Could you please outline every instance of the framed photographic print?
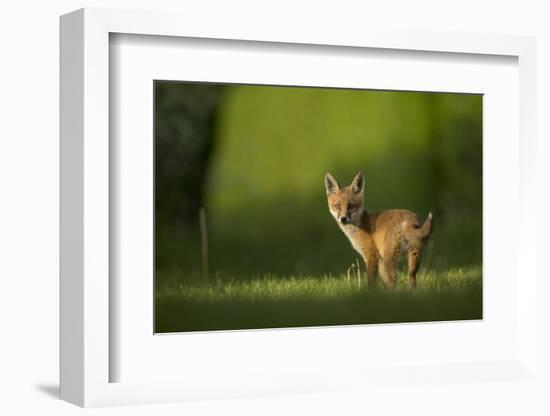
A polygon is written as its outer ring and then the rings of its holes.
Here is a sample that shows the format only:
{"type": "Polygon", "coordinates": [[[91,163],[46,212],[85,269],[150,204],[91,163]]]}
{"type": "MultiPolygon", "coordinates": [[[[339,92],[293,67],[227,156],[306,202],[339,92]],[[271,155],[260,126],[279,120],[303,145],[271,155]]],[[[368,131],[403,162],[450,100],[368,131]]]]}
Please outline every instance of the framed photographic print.
{"type": "Polygon", "coordinates": [[[482,319],[482,94],[472,94],[230,84],[154,80],[155,211],[155,333],[477,319],[482,319]],[[415,208],[375,211],[391,205],[415,208]],[[339,181],[327,171],[338,173],[346,182],[339,181]]]}
{"type": "Polygon", "coordinates": [[[252,28],[236,36],[229,25],[210,25],[167,14],[85,9],[61,17],[61,397],[82,407],[292,393],[364,390],[375,392],[396,381],[402,386],[460,382],[491,390],[484,382],[535,382],[536,319],[534,254],[536,218],[523,213],[532,211],[533,129],[529,118],[534,108],[534,42],[531,38],[474,34],[379,33],[374,31],[348,37],[325,33],[302,34],[274,28],[252,28]],[[520,224],[502,234],[502,225],[513,215],[520,224]]]}

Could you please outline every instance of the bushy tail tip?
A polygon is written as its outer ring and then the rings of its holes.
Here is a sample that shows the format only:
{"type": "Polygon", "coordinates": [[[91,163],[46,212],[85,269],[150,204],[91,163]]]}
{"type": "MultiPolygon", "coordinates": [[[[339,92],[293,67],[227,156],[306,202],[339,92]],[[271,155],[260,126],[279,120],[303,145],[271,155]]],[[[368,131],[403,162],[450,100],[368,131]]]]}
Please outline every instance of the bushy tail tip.
{"type": "Polygon", "coordinates": [[[427,218],[426,219],[420,229],[422,236],[423,239],[427,239],[430,235],[432,230],[432,221],[433,215],[432,217],[432,212],[430,211],[427,218]]]}

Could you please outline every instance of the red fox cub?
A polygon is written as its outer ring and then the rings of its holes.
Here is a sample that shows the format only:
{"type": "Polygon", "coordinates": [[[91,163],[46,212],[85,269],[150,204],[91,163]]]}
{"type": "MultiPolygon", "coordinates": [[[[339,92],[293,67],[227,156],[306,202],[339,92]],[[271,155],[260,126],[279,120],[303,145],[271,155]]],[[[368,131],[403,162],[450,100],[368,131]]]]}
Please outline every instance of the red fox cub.
{"type": "Polygon", "coordinates": [[[402,251],[406,250],[408,259],[408,284],[410,289],[414,289],[416,285],[416,275],[420,265],[422,250],[431,233],[432,227],[432,216],[431,211],[424,222],[420,227],[416,213],[406,210],[387,210],[376,213],[369,213],[364,207],[364,178],[363,173],[359,171],[349,186],[341,187],[330,173],[325,174],[325,184],[329,209],[332,215],[357,252],[361,255],[366,265],[369,287],[373,287],[379,271],[385,285],[389,288],[394,288],[396,284],[396,270],[397,262],[402,251]]]}

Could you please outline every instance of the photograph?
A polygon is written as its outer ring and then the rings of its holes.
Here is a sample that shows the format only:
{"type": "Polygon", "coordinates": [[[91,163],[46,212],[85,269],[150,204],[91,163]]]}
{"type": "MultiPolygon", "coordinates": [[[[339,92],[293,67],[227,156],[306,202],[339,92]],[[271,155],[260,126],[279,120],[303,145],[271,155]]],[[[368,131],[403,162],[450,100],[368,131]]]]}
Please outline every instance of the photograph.
{"type": "Polygon", "coordinates": [[[242,330],[473,320],[483,320],[483,94],[193,82],[154,80],[154,333],[242,330]]]}

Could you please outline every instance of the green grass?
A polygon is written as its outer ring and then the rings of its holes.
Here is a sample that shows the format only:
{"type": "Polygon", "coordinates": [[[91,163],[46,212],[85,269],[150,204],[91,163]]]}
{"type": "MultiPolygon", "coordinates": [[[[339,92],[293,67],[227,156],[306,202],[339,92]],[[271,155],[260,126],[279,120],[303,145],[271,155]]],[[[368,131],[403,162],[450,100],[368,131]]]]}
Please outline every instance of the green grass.
{"type": "Polygon", "coordinates": [[[315,326],[478,319],[482,319],[482,276],[480,267],[439,272],[431,271],[418,274],[418,287],[413,293],[406,288],[406,276],[401,272],[396,290],[389,291],[380,286],[369,290],[366,286],[366,278],[363,274],[360,284],[351,269],[349,281],[347,274],[336,276],[280,276],[272,275],[258,276],[249,280],[241,280],[213,278],[211,282],[177,283],[184,281],[177,273],[164,273],[157,277],[156,306],[156,332],[172,332],[315,326]]]}

